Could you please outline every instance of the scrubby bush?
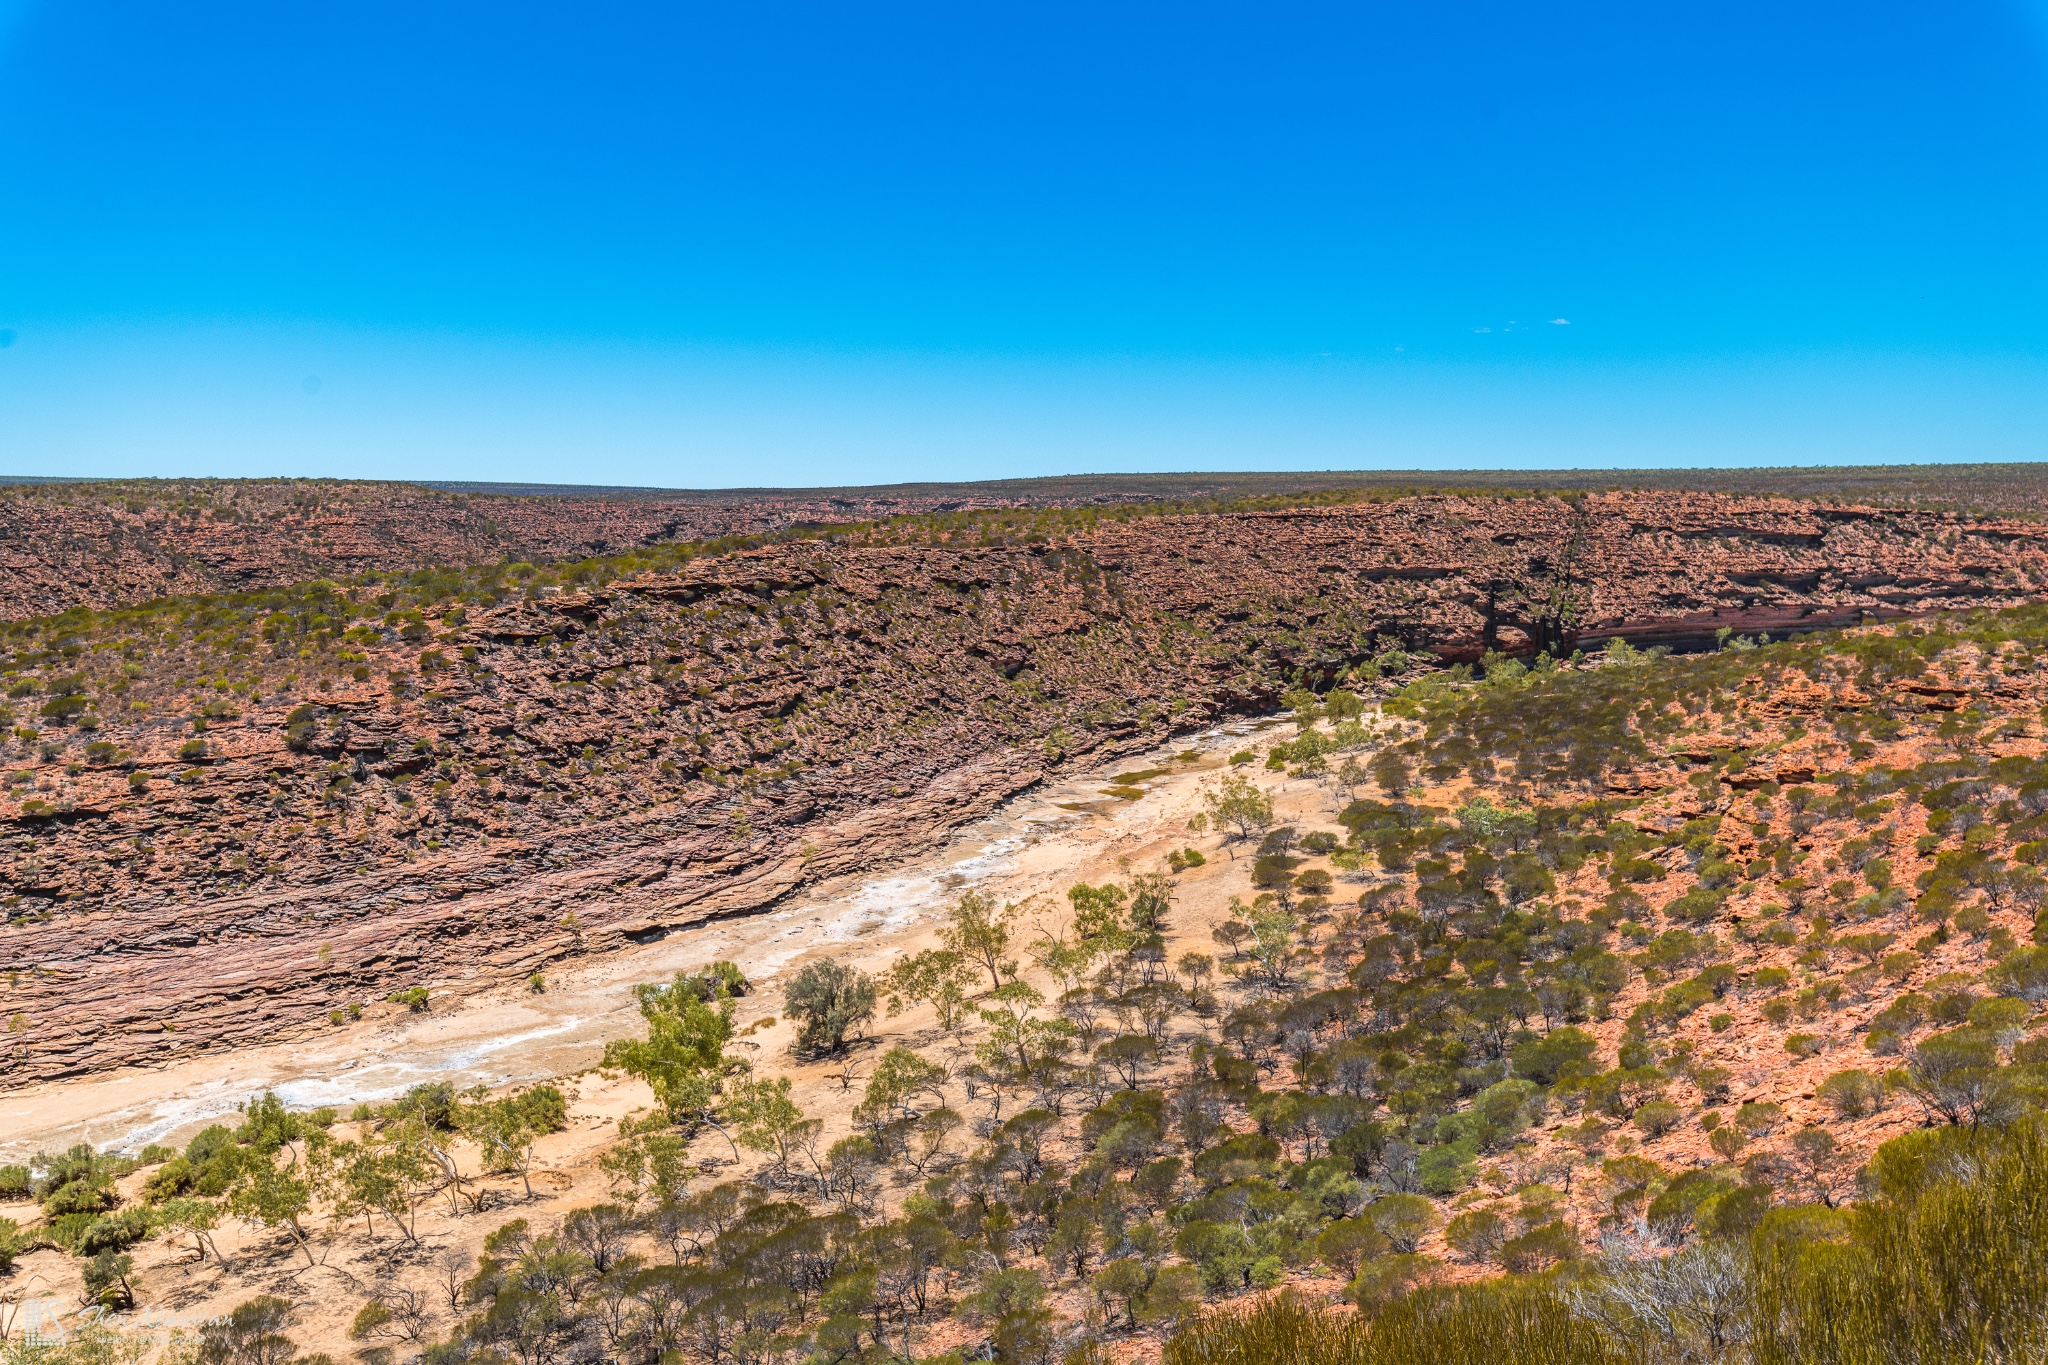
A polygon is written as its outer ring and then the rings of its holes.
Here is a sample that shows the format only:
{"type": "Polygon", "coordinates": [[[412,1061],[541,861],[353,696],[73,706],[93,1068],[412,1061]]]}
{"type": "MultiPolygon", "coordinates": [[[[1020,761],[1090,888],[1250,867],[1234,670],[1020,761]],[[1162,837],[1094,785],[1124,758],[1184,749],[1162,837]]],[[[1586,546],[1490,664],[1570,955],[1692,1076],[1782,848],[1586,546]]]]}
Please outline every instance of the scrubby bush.
{"type": "Polygon", "coordinates": [[[134,1273],[134,1262],[131,1256],[112,1249],[103,1249],[93,1256],[81,1270],[81,1280],[87,1298],[98,1307],[111,1310],[131,1308],[134,1304],[134,1294],[130,1278],[134,1273]]]}
{"type": "Polygon", "coordinates": [[[1421,1239],[1439,1226],[1441,1221],[1433,1205],[1426,1199],[1410,1194],[1391,1194],[1370,1205],[1364,1216],[1388,1241],[1396,1251],[1404,1254],[1415,1252],[1421,1239]]]}
{"type": "Polygon", "coordinates": [[[1631,1122],[1649,1138],[1659,1138],[1676,1128],[1683,1118],[1683,1111],[1676,1105],[1662,1101],[1653,1101],[1639,1106],[1631,1118],[1631,1122]]]}
{"type": "Polygon", "coordinates": [[[1315,1242],[1315,1254],[1327,1265],[1347,1279],[1355,1277],[1361,1263],[1383,1254],[1389,1245],[1387,1237],[1369,1219],[1353,1218],[1334,1221],[1318,1235],[1315,1242]]]}
{"type": "Polygon", "coordinates": [[[1875,1112],[1884,1100],[1884,1085],[1878,1078],[1866,1072],[1851,1069],[1833,1073],[1816,1088],[1815,1096],[1835,1110],[1843,1118],[1863,1117],[1875,1112]]]}
{"type": "Polygon", "coordinates": [[[1515,1075],[1546,1085],[1553,1083],[1561,1076],[1575,1071],[1582,1073],[1590,1068],[1598,1052],[1598,1041],[1583,1029],[1567,1026],[1556,1029],[1541,1037],[1529,1039],[1515,1046],[1512,1063],[1515,1075]]]}
{"type": "Polygon", "coordinates": [[[392,1115],[416,1119],[431,1131],[454,1131],[458,1101],[453,1085],[448,1082],[425,1082],[413,1086],[389,1106],[392,1115]]]}
{"type": "Polygon", "coordinates": [[[153,1230],[148,1214],[140,1208],[127,1208],[114,1213],[102,1215],[91,1222],[77,1239],[72,1248],[76,1255],[91,1258],[106,1250],[123,1251],[150,1235],[153,1230]]]}
{"type": "Polygon", "coordinates": [[[284,1333],[296,1315],[291,1301],[272,1295],[261,1295],[237,1306],[225,1315],[205,1322],[200,1328],[195,1365],[284,1365],[298,1354],[297,1344],[284,1333]]]}
{"type": "Polygon", "coordinates": [[[1467,1211],[1452,1218],[1445,1226],[1445,1241],[1468,1260],[1476,1262],[1489,1261],[1509,1239],[1510,1231],[1508,1221],[1494,1210],[1482,1208],[1467,1211]]]}
{"type": "Polygon", "coordinates": [[[784,987],[785,1013],[802,1024],[793,1046],[799,1054],[814,1056],[843,1051],[850,1035],[858,1034],[874,1016],[877,993],[873,978],[839,962],[823,961],[807,965],[784,987]]]}
{"type": "Polygon", "coordinates": [[[1816,1055],[1824,1049],[1825,1040],[1817,1036],[1803,1033],[1791,1033],[1784,1039],[1784,1048],[1798,1058],[1816,1055]]]}
{"type": "Polygon", "coordinates": [[[95,1215],[116,1206],[120,1199],[112,1186],[116,1177],[115,1162],[86,1144],[77,1144],[61,1154],[42,1154],[34,1164],[44,1173],[34,1183],[32,1190],[41,1200],[44,1213],[52,1218],[74,1215],[95,1215]]]}

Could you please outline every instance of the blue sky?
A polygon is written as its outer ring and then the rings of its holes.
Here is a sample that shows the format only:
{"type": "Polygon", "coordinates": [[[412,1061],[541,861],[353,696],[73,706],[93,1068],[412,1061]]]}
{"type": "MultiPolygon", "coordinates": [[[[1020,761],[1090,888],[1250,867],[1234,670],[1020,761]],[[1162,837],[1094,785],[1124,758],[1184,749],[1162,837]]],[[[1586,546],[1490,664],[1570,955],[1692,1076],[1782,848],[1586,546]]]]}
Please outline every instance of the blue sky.
{"type": "Polygon", "coordinates": [[[1108,470],[1671,465],[2048,458],[2048,13],[2017,3],[1886,4],[916,5],[156,5],[0,0],[0,390],[0,472],[59,474],[322,474],[702,486],[871,482],[1108,470]]]}

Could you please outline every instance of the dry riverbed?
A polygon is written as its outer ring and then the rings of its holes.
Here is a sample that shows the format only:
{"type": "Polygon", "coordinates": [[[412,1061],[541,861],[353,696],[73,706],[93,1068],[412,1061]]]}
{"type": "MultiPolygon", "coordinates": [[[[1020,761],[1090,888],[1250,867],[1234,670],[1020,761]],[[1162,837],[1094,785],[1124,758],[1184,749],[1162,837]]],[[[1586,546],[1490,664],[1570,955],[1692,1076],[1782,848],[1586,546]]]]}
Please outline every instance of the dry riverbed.
{"type": "MultiPolygon", "coordinates": [[[[80,1142],[128,1153],[152,1142],[177,1143],[268,1089],[295,1107],[352,1106],[391,1098],[424,1081],[495,1085],[572,1076],[595,1065],[606,1041],[640,1028],[630,987],[720,958],[735,961],[757,988],[740,1006],[740,1027],[778,1011],[778,979],[816,957],[837,957],[873,972],[931,943],[942,906],[970,887],[1011,902],[1029,900],[1049,921],[1065,910],[1065,887],[1158,868],[1169,850],[1191,845],[1217,855],[1221,840],[1189,833],[1188,820],[1202,810],[1201,792],[1232,752],[1252,744],[1263,721],[1219,728],[1022,795],[958,833],[939,849],[878,873],[824,885],[765,913],[678,931],[653,944],[561,965],[548,973],[545,992],[499,990],[468,996],[436,995],[426,1015],[384,1005],[366,1019],[307,1039],[199,1056],[167,1065],[32,1086],[0,1096],[0,1162],[80,1142]]],[[[1228,855],[1183,877],[1184,936],[1206,942],[1206,928],[1228,900],[1217,878],[1228,855]]],[[[1327,825],[1335,808],[1326,789],[1295,781],[1278,797],[1327,825]]],[[[763,1059],[786,1052],[787,1024],[748,1037],[763,1059]]]]}

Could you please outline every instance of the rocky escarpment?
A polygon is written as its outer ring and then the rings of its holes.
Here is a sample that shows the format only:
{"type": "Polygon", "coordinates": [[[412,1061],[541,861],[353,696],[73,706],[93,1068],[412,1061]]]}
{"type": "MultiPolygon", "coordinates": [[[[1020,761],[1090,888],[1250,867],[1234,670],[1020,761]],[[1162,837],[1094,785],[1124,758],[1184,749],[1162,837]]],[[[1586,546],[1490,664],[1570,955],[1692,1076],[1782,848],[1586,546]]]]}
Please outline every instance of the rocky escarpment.
{"type": "Polygon", "coordinates": [[[0,955],[10,1084],[269,1036],[403,986],[486,982],[715,915],[758,909],[799,885],[907,852],[1061,765],[1274,704],[1286,686],[1412,668],[1420,651],[1460,660],[1490,649],[1567,652],[1617,635],[1689,645],[1731,632],[1800,630],[1879,615],[2022,602],[2048,579],[2048,545],[2030,524],[1679,494],[1522,499],[1426,498],[1308,510],[1139,518],[1040,543],[1011,543],[992,525],[775,545],[567,592],[529,570],[346,593],[329,585],[282,598],[183,603],[15,626],[6,634],[9,741],[0,804],[0,955]]]}
{"type": "Polygon", "coordinates": [[[1017,496],[1000,493],[847,491],[840,493],[764,492],[731,499],[700,495],[507,496],[393,484],[316,480],[178,481],[0,486],[0,619],[25,619],[82,607],[103,609],[169,595],[246,591],[307,581],[504,560],[550,561],[624,552],[650,546],[764,534],[913,514],[995,507],[1071,505],[1093,497],[1017,496]]]}
{"type": "Polygon", "coordinates": [[[1311,611],[1358,612],[1374,634],[1457,661],[1473,660],[1490,647],[1516,655],[1599,646],[1611,638],[1690,649],[1712,647],[1722,634],[1801,632],[1849,624],[1864,618],[2021,600],[2047,586],[2048,529],[2029,522],[1680,493],[1491,499],[1419,497],[1313,513],[1120,523],[1088,538],[1089,553],[1107,570],[1127,569],[1146,583],[1146,600],[1169,610],[1246,618],[1246,591],[1274,587],[1319,605],[1311,611]]]}

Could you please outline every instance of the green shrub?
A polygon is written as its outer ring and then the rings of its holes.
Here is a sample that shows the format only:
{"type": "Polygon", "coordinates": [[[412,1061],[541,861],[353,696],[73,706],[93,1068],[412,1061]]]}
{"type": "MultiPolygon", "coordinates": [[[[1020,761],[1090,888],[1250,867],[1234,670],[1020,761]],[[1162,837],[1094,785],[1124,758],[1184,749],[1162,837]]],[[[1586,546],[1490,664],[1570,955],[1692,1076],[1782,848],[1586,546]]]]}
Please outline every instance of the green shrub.
{"type": "Polygon", "coordinates": [[[1630,1121],[1650,1139],[1661,1137],[1676,1127],[1683,1120],[1683,1112],[1677,1105],[1662,1101],[1653,1101],[1639,1106],[1630,1121]]]}
{"type": "Polygon", "coordinates": [[[1675,899],[1664,907],[1665,913],[1673,918],[1690,923],[1704,923],[1719,918],[1728,893],[1704,887],[1698,887],[1675,899]]]}
{"type": "Polygon", "coordinates": [[[378,1335],[393,1321],[395,1316],[389,1306],[376,1298],[365,1302],[354,1316],[347,1331],[348,1338],[353,1341],[362,1341],[378,1335]]]}
{"type": "Polygon", "coordinates": [[[721,998],[741,999],[749,994],[751,985],[737,966],[732,961],[715,961],[699,971],[678,976],[675,986],[694,993],[700,1001],[708,1003],[721,998]]]}
{"type": "Polygon", "coordinates": [[[93,1257],[106,1250],[122,1251],[147,1237],[152,1230],[148,1215],[140,1208],[130,1208],[96,1218],[77,1239],[73,1247],[74,1253],[82,1257],[93,1257]]]}
{"type": "Polygon", "coordinates": [[[193,1162],[183,1156],[177,1156],[163,1163],[145,1179],[141,1193],[145,1201],[153,1205],[184,1194],[193,1187],[196,1176],[193,1162]]]}
{"type": "Polygon", "coordinates": [[[1415,1253],[1403,1253],[1382,1258],[1364,1265],[1346,1290],[1347,1297],[1368,1313],[1377,1313],[1407,1297],[1421,1281],[1431,1274],[1436,1263],[1432,1258],[1415,1253]]]}
{"type": "Polygon", "coordinates": [[[1566,1025],[1540,1037],[1528,1039],[1516,1046],[1512,1054],[1514,1075],[1545,1085],[1553,1084],[1560,1076],[1574,1072],[1582,1074],[1590,1070],[1598,1051],[1598,1042],[1589,1032],[1566,1025]]]}
{"type": "Polygon", "coordinates": [[[106,1309],[132,1308],[134,1300],[130,1277],[134,1272],[133,1258],[110,1248],[99,1251],[82,1270],[81,1277],[86,1296],[93,1304],[106,1309]]]}
{"type": "Polygon", "coordinates": [[[1612,876],[1628,882],[1641,883],[1659,880],[1666,875],[1666,869],[1654,860],[1623,855],[1615,858],[1612,864],[1612,876]]]}
{"type": "Polygon", "coordinates": [[[457,1097],[452,1082],[433,1082],[414,1085],[389,1107],[395,1115],[419,1118],[428,1128],[439,1131],[452,1131],[456,1126],[457,1097]]]}
{"type": "Polygon", "coordinates": [[[1490,1260],[1509,1239],[1508,1221],[1492,1209],[1473,1209],[1451,1218],[1445,1228],[1446,1243],[1469,1260],[1479,1262],[1490,1260]]]}
{"type": "Polygon", "coordinates": [[[1664,993],[1657,1012],[1668,1023],[1680,1022],[1719,997],[1708,982],[1696,979],[1673,986],[1664,993]]]}
{"type": "Polygon", "coordinates": [[[102,1216],[93,1212],[71,1212],[48,1218],[41,1230],[45,1239],[68,1251],[74,1249],[81,1237],[102,1216]]]}
{"type": "Polygon", "coordinates": [[[1784,1109],[1776,1103],[1750,1101],[1741,1105],[1732,1119],[1735,1124],[1753,1137],[1764,1137],[1784,1119],[1784,1109]]]}
{"type": "Polygon", "coordinates": [[[2001,997],[1977,1000],[1971,1007],[1968,1018],[1970,1024],[1991,1034],[2003,1046],[2011,1046],[2024,1032],[2034,1012],[2033,1006],[2023,1000],[2001,997]]]}
{"type": "Polygon", "coordinates": [[[1363,1215],[1391,1244],[1397,1251],[1405,1254],[1414,1252],[1420,1239],[1436,1229],[1441,1222],[1430,1200],[1411,1194],[1390,1194],[1369,1206],[1363,1215]]]}
{"type": "Polygon", "coordinates": [[[194,1136],[188,1143],[184,1153],[185,1159],[197,1166],[206,1164],[228,1151],[234,1143],[234,1131],[223,1125],[213,1124],[194,1136]]]}
{"type": "Polygon", "coordinates": [[[1742,869],[1734,863],[1716,859],[1708,859],[1700,864],[1696,871],[1702,887],[1711,890],[1733,886],[1742,880],[1742,869]]]}
{"type": "Polygon", "coordinates": [[[802,1023],[792,1049],[801,1055],[815,1056],[843,1051],[850,1034],[858,1033],[873,1017],[877,995],[873,978],[839,962],[822,961],[808,964],[789,981],[784,990],[785,1015],[802,1023]]]}
{"type": "Polygon", "coordinates": [[[1743,1237],[1748,1235],[1772,1209],[1775,1191],[1768,1185],[1750,1184],[1703,1199],[1694,1211],[1694,1227],[1704,1237],[1743,1237]]]}
{"type": "Polygon", "coordinates": [[[1248,1236],[1241,1227],[1207,1219],[1192,1219],[1182,1227],[1175,1240],[1175,1250],[1198,1268],[1204,1284],[1212,1290],[1227,1291],[1249,1287],[1251,1267],[1257,1259],[1248,1236]]]}
{"type": "Polygon", "coordinates": [[[1348,1278],[1355,1276],[1361,1263],[1384,1253],[1389,1244],[1385,1235],[1367,1218],[1335,1220],[1319,1234],[1314,1244],[1316,1255],[1327,1265],[1348,1278]]]}
{"type": "Polygon", "coordinates": [[[1273,853],[1259,857],[1252,866],[1252,884],[1263,889],[1276,889],[1290,885],[1294,869],[1300,865],[1301,860],[1282,853],[1273,853]]]}
{"type": "Polygon", "coordinates": [[[1317,868],[1311,868],[1298,873],[1294,879],[1295,890],[1304,896],[1328,896],[1333,889],[1334,879],[1328,871],[1317,868]]]}
{"type": "Polygon", "coordinates": [[[294,1318],[294,1305],[288,1300],[273,1295],[260,1295],[237,1306],[227,1314],[207,1320],[200,1328],[196,1365],[276,1365],[297,1356],[297,1344],[283,1334],[294,1318]]]}
{"type": "Polygon", "coordinates": [[[518,1092],[512,1099],[523,1122],[535,1132],[545,1134],[562,1131],[566,1126],[566,1098],[558,1088],[549,1084],[539,1084],[518,1092]]]}
{"type": "Polygon", "coordinates": [[[2020,999],[2037,1006],[2048,1001],[2048,947],[2020,947],[2009,952],[1985,978],[1986,984],[1998,992],[2020,999]]]}
{"type": "Polygon", "coordinates": [[[1830,1106],[1843,1118],[1863,1117],[1875,1112],[1881,1106],[1885,1094],[1883,1083],[1867,1072],[1851,1069],[1833,1073],[1816,1088],[1815,1097],[1830,1106]]]}
{"type": "Polygon", "coordinates": [[[1777,991],[1782,990],[1790,983],[1791,975],[1790,970],[1780,967],[1761,968],[1751,975],[1750,984],[1758,990],[1777,991]]]}
{"type": "Polygon", "coordinates": [[[1424,1191],[1439,1198],[1451,1196],[1462,1190],[1472,1181],[1478,1144],[1471,1139],[1465,1138],[1433,1147],[1424,1152],[1416,1164],[1416,1178],[1424,1191]]]}
{"type": "Polygon", "coordinates": [[[53,1218],[69,1215],[95,1215],[117,1205],[119,1197],[112,1187],[111,1179],[92,1177],[71,1180],[53,1189],[42,1201],[45,1214],[53,1218]]]}
{"type": "Polygon", "coordinates": [[[1537,1227],[1509,1240],[1500,1247],[1498,1254],[1503,1265],[1512,1272],[1525,1274],[1535,1272],[1557,1263],[1576,1259],[1583,1251],[1578,1235],[1559,1219],[1537,1227]]]}

